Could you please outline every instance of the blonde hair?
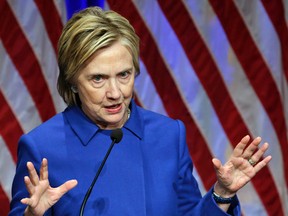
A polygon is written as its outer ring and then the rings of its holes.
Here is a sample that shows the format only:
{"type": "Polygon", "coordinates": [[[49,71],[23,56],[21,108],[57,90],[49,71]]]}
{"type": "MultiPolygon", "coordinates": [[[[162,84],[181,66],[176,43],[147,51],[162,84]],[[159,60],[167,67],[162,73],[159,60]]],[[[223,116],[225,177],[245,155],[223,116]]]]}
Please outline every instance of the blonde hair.
{"type": "Polygon", "coordinates": [[[68,106],[73,105],[80,105],[81,103],[77,94],[73,93],[71,89],[73,83],[73,79],[79,70],[92,55],[97,51],[105,47],[109,47],[118,40],[126,46],[131,53],[136,74],[137,75],[140,73],[139,68],[139,39],[129,21],[114,11],[104,11],[98,7],[89,7],[73,15],[73,16],[67,23],[63,30],[58,43],[58,63],[60,72],[58,78],[57,87],[60,95],[68,106]]]}

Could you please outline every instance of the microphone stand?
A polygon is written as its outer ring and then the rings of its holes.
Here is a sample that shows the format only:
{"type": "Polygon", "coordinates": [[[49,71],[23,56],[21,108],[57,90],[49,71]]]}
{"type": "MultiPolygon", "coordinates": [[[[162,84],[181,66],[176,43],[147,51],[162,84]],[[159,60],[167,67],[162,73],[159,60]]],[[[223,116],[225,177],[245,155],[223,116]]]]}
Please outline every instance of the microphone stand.
{"type": "Polygon", "coordinates": [[[96,182],[100,174],[107,159],[113,147],[117,140],[115,137],[112,141],[112,142],[102,162],[89,188],[87,191],[85,196],[81,205],[80,214],[78,215],[83,216],[84,212],[85,206],[89,197],[96,182]]]}

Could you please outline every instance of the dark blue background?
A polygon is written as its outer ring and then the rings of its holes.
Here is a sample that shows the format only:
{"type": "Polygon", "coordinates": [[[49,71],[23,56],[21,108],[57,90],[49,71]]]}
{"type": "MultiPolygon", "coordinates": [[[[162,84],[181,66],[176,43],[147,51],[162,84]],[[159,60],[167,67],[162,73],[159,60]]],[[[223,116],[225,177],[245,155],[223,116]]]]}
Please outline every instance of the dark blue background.
{"type": "Polygon", "coordinates": [[[80,10],[90,6],[99,6],[103,8],[104,6],[104,1],[106,0],[66,0],[67,16],[68,19],[70,19],[74,13],[80,10]]]}

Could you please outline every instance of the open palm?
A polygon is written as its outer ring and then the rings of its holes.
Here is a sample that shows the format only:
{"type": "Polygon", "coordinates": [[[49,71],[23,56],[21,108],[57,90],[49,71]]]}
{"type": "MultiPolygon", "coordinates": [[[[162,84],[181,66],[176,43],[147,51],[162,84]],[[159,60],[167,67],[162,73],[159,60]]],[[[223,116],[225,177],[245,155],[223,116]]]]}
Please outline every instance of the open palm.
{"type": "Polygon", "coordinates": [[[48,161],[44,158],[41,165],[40,171],[40,175],[38,176],[33,164],[30,162],[27,163],[28,173],[29,171],[29,177],[26,175],[24,179],[26,187],[30,195],[30,198],[24,198],[20,201],[24,204],[28,205],[25,211],[25,215],[29,215],[29,214],[42,216],[48,209],[52,206],[67,192],[73,188],[77,185],[77,180],[71,180],[67,181],[63,184],[56,188],[52,188],[49,183],[48,176],[48,161]]]}
{"type": "Polygon", "coordinates": [[[247,135],[238,143],[228,161],[222,166],[221,161],[215,158],[212,160],[216,171],[217,179],[217,185],[214,185],[217,187],[218,193],[223,193],[224,190],[226,194],[234,194],[251,180],[261,169],[267,165],[272,158],[270,155],[262,159],[262,157],[268,148],[268,143],[264,143],[259,149],[259,147],[261,140],[260,136],[256,138],[247,146],[248,142],[249,144],[250,137],[247,135]]]}

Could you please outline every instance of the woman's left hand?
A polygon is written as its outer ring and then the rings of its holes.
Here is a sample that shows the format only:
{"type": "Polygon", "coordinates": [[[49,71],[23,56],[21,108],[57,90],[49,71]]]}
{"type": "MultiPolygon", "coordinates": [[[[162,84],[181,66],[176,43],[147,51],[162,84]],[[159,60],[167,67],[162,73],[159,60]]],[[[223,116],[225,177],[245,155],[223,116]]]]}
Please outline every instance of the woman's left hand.
{"type": "Polygon", "coordinates": [[[268,143],[264,143],[261,147],[259,147],[261,140],[260,136],[256,138],[247,146],[248,142],[249,144],[250,137],[247,135],[238,143],[228,161],[223,165],[221,163],[217,158],[213,158],[212,162],[213,162],[217,177],[217,181],[214,187],[214,192],[223,197],[231,197],[236,194],[236,192],[249,182],[256,174],[258,172],[269,163],[272,158],[270,155],[263,158],[262,157],[268,148],[268,143]]]}

